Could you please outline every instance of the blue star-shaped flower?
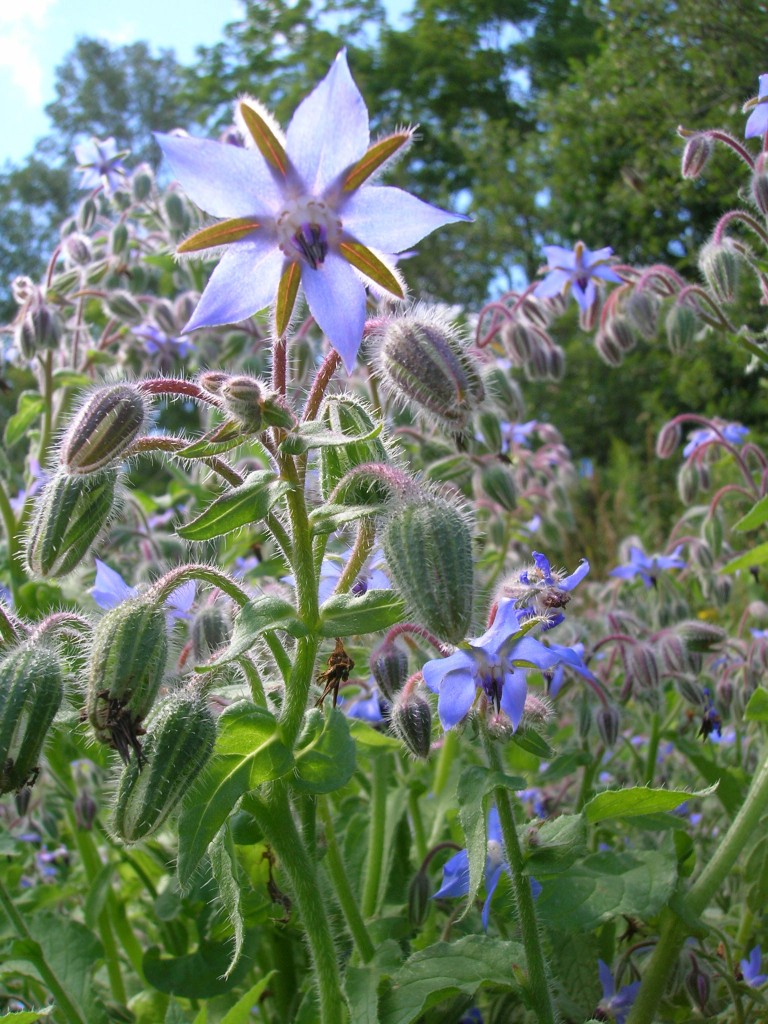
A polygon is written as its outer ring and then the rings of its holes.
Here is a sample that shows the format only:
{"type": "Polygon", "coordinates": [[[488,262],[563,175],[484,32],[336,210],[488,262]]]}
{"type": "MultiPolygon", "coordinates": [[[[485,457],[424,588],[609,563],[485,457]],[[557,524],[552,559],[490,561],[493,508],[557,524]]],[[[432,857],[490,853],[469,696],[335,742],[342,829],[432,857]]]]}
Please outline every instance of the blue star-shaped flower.
{"type": "Polygon", "coordinates": [[[609,246],[592,252],[579,240],[572,250],[556,245],[544,246],[543,250],[548,262],[547,274],[534,290],[533,294],[538,298],[550,298],[570,290],[582,310],[586,311],[590,309],[596,298],[595,278],[622,284],[622,278],[607,264],[614,251],[609,246]]]}
{"type": "Polygon", "coordinates": [[[169,358],[175,356],[184,359],[195,346],[186,338],[170,336],[151,323],[133,329],[133,334],[143,341],[145,349],[149,355],[169,358]]]}
{"type": "Polygon", "coordinates": [[[80,169],[83,173],[80,184],[81,188],[93,189],[103,186],[108,195],[122,184],[127,173],[121,159],[125,152],[118,152],[116,141],[112,136],[104,141],[94,137],[88,141],[74,146],[74,153],[80,169]]]}
{"type": "Polygon", "coordinates": [[[631,545],[630,550],[630,560],[628,564],[614,568],[609,575],[629,579],[639,575],[647,589],[654,586],[660,571],[670,569],[685,568],[686,562],[680,555],[683,546],[679,544],[669,556],[656,555],[648,556],[638,546],[631,545]]]}
{"type": "MultiPolygon", "coordinates": [[[[129,599],[138,595],[139,588],[129,586],[118,572],[96,557],[96,577],[91,592],[93,598],[97,605],[103,609],[108,610],[129,599]]],[[[166,613],[169,624],[177,619],[190,619],[190,610],[195,598],[196,588],[194,580],[183,584],[174,591],[166,601],[166,613]]]]}
{"type": "MultiPolygon", "coordinates": [[[[438,694],[438,713],[444,729],[452,728],[466,716],[474,703],[478,689],[482,690],[493,705],[510,719],[513,729],[517,729],[523,715],[527,693],[526,672],[531,666],[544,671],[554,668],[564,657],[562,651],[557,651],[524,634],[523,613],[517,610],[513,600],[500,601],[493,624],[481,637],[471,640],[450,656],[429,661],[422,667],[422,675],[429,689],[438,694]]],[[[568,649],[572,658],[578,660],[576,653],[568,649]]]]}
{"type": "Polygon", "coordinates": [[[600,959],[598,965],[599,977],[603,991],[603,996],[599,1005],[599,1009],[610,1016],[617,1024],[624,1024],[627,1015],[632,1006],[641,982],[638,981],[622,986],[617,993],[613,974],[609,967],[600,959]]]}
{"type": "Polygon", "coordinates": [[[761,973],[761,965],[762,955],[760,946],[756,944],[748,954],[748,959],[744,959],[740,960],[740,966],[744,982],[750,987],[755,988],[761,987],[768,979],[768,975],[761,973]]]}
{"type": "Polygon", "coordinates": [[[768,74],[759,75],[759,90],[757,103],[752,110],[748,119],[745,130],[745,139],[765,135],[768,130],[768,74]]]}
{"type": "Polygon", "coordinates": [[[443,224],[471,219],[436,208],[397,188],[367,184],[373,174],[412,141],[413,131],[407,128],[370,145],[368,111],[349,71],[344,50],[340,52],[326,77],[296,110],[284,136],[270,114],[249,97],[238,100],[238,113],[253,148],[243,149],[206,140],[165,135],[156,136],[173,170],[191,200],[212,216],[226,219],[195,234],[179,246],[180,253],[225,247],[224,254],[185,330],[237,322],[274,303],[277,335],[287,330],[300,283],[312,315],[351,372],[362,339],[366,306],[365,283],[402,299],[405,291],[393,262],[385,254],[401,253],[443,224]]]}
{"type": "Polygon", "coordinates": [[[723,425],[718,431],[712,428],[702,428],[694,431],[690,436],[683,450],[683,457],[687,458],[703,445],[724,440],[731,445],[742,445],[750,429],[736,422],[723,425]]]}

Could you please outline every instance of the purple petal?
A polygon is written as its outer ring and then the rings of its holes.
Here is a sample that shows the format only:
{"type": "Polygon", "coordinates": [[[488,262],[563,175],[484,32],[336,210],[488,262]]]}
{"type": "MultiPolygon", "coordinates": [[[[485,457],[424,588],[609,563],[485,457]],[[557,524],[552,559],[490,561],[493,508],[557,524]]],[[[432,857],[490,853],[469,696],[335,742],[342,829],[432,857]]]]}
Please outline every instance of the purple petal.
{"type": "Polygon", "coordinates": [[[574,572],[563,580],[559,585],[561,590],[569,591],[573,590],[586,576],[590,570],[590,566],[587,559],[583,559],[580,564],[574,572]]]}
{"type": "Polygon", "coordinates": [[[547,259],[548,265],[550,268],[562,270],[572,270],[576,269],[576,259],[574,251],[560,246],[553,245],[543,246],[543,251],[547,259]]]}
{"type": "Polygon", "coordinates": [[[434,894],[432,898],[447,897],[455,897],[467,894],[469,890],[469,860],[467,850],[461,850],[446,861],[443,867],[443,881],[439,890],[434,894]]]}
{"type": "Polygon", "coordinates": [[[538,283],[534,290],[533,294],[538,298],[550,298],[560,294],[571,279],[570,273],[564,270],[556,269],[550,272],[543,280],[538,283]]]}
{"type": "Polygon", "coordinates": [[[589,271],[591,276],[600,278],[609,281],[619,283],[623,283],[622,279],[617,272],[607,265],[592,266],[589,271]]]}
{"type": "Polygon", "coordinates": [[[615,984],[613,974],[607,964],[603,960],[598,960],[598,973],[603,992],[603,998],[607,1000],[613,997],[615,993],[615,984]]]}
{"type": "Polygon", "coordinates": [[[91,592],[93,598],[99,607],[108,610],[136,595],[136,588],[130,587],[118,572],[110,568],[107,564],[96,558],[96,576],[91,592]]]}
{"type": "Polygon", "coordinates": [[[307,189],[315,195],[322,195],[340,173],[360,159],[368,147],[370,138],[367,108],[360,92],[352,79],[346,60],[346,53],[343,49],[337,56],[327,75],[295,111],[286,133],[286,150],[307,189]]]}
{"type": "Polygon", "coordinates": [[[438,706],[438,714],[444,729],[449,729],[457,724],[467,715],[474,701],[477,687],[475,678],[465,670],[458,670],[447,673],[443,678],[439,689],[438,706]]]}
{"type": "MultiPolygon", "coordinates": [[[[745,134],[745,138],[750,138],[764,135],[768,130],[768,103],[758,103],[751,112],[746,125],[745,134]]],[[[759,98],[761,99],[768,96],[768,74],[759,75],[759,98]]]]}
{"type": "Polygon", "coordinates": [[[470,679],[474,679],[476,671],[476,663],[473,657],[462,649],[447,657],[429,660],[422,668],[422,675],[428,688],[433,692],[439,693],[443,679],[450,673],[460,671],[466,672],[470,679]]]}
{"type": "Polygon", "coordinates": [[[481,637],[470,641],[470,645],[473,649],[485,652],[487,656],[495,657],[501,648],[520,628],[520,612],[516,608],[513,600],[509,599],[500,602],[493,623],[481,637]]]}
{"type": "Polygon", "coordinates": [[[316,321],[342,359],[348,374],[352,372],[362,338],[365,321],[366,299],[364,286],[354,270],[342,257],[330,252],[321,266],[315,270],[305,263],[302,267],[302,283],[309,308],[316,321]]]}
{"type": "Polygon", "coordinates": [[[203,210],[215,217],[232,218],[251,216],[258,217],[271,217],[278,213],[283,203],[283,194],[262,155],[254,150],[235,147],[204,139],[188,138],[155,133],[155,137],[168,161],[175,176],[190,199],[203,210]]]}
{"type": "Polygon", "coordinates": [[[584,288],[576,281],[572,281],[572,293],[581,309],[588,311],[594,302],[596,293],[595,284],[590,276],[584,288]]]}
{"type": "Polygon", "coordinates": [[[385,253],[397,253],[414,245],[424,237],[445,224],[461,221],[472,221],[465,215],[451,213],[423,201],[402,189],[386,186],[368,186],[360,189],[352,194],[342,208],[343,228],[364,244],[385,253]]]}
{"type": "MultiPolygon", "coordinates": [[[[232,244],[226,251],[212,275],[190,320],[184,329],[185,333],[201,327],[239,322],[271,304],[275,298],[283,266],[283,258],[273,238],[269,236],[258,237],[245,243],[232,244]]],[[[236,153],[234,147],[227,147],[236,153]]]]}
{"type": "Polygon", "coordinates": [[[522,718],[527,692],[527,687],[525,673],[521,670],[514,669],[505,673],[500,704],[502,709],[512,722],[513,730],[516,730],[522,718]]]}
{"type": "Polygon", "coordinates": [[[484,930],[487,931],[488,927],[489,913],[491,900],[497,886],[505,865],[500,862],[493,866],[491,870],[486,872],[486,877],[485,881],[486,887],[486,898],[481,916],[484,930]]]}

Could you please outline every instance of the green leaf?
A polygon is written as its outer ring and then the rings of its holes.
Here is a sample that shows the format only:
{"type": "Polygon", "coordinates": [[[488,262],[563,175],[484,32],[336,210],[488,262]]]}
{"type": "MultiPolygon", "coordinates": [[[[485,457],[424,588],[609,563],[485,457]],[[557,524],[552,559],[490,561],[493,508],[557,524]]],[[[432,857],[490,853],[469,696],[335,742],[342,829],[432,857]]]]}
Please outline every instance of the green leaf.
{"type": "Polygon", "coordinates": [[[53,384],[54,390],[61,388],[70,387],[86,388],[91,386],[94,382],[87,375],[66,369],[58,369],[53,372],[53,384]]]}
{"type": "Polygon", "coordinates": [[[540,879],[542,890],[537,900],[537,909],[544,923],[558,930],[587,932],[616,917],[623,915],[649,920],[667,903],[675,887],[677,876],[676,856],[662,851],[639,851],[623,853],[604,852],[592,855],[579,864],[572,865],[567,872],[540,879]]]}
{"type": "Polygon", "coordinates": [[[202,513],[188,524],[177,529],[177,534],[187,540],[198,541],[209,540],[263,519],[275,503],[293,487],[290,483],[278,480],[275,474],[263,469],[249,474],[243,484],[230,490],[212,501],[202,513]]]}
{"type": "Polygon", "coordinates": [[[229,978],[224,977],[230,959],[231,947],[230,942],[217,942],[202,940],[197,950],[193,953],[176,957],[163,957],[158,947],[152,947],[145,952],[142,962],[143,972],[147,981],[159,991],[189,999],[208,999],[225,994],[238,985],[252,968],[250,959],[256,949],[256,934],[252,932],[248,935],[245,949],[246,955],[229,978]]]}
{"type": "Polygon", "coordinates": [[[44,1017],[48,1017],[54,1010],[56,1006],[49,1006],[43,1009],[28,1011],[12,1012],[0,1016],[0,1024],[5,1024],[6,1021],[9,1024],[32,1024],[44,1017]]]}
{"type": "Polygon", "coordinates": [[[348,964],[344,978],[345,991],[350,1009],[352,1021],[356,1024],[379,1024],[378,999],[378,991],[383,978],[390,977],[402,967],[402,954],[399,944],[393,939],[386,939],[376,945],[373,959],[365,965],[358,966],[348,964]]]}
{"type": "Polygon", "coordinates": [[[308,421],[302,423],[285,438],[278,449],[282,454],[301,455],[311,449],[328,446],[344,446],[372,440],[379,436],[383,428],[383,424],[377,424],[374,429],[364,434],[354,435],[328,429],[326,425],[320,421],[308,421]]]}
{"type": "Polygon", "coordinates": [[[654,789],[643,787],[636,787],[615,791],[604,791],[585,804],[584,810],[587,820],[591,823],[614,819],[629,819],[645,815],[651,815],[674,810],[688,799],[710,796],[717,788],[716,784],[704,790],[693,792],[682,790],[654,789]]]}
{"type": "Polygon", "coordinates": [[[758,687],[751,695],[746,706],[744,713],[744,717],[745,721],[768,722],[768,690],[762,687],[758,687]]]}
{"type": "Polygon", "coordinates": [[[747,780],[742,771],[720,765],[704,752],[703,746],[678,737],[676,741],[678,752],[684,755],[696,768],[704,780],[711,785],[717,784],[716,794],[721,803],[731,817],[735,816],[743,802],[747,787],[747,780]]]}
{"type": "Polygon", "coordinates": [[[747,570],[765,564],[768,560],[768,542],[764,542],[751,550],[733,559],[720,568],[720,573],[729,573],[741,570],[747,570]]]}
{"type": "Polygon", "coordinates": [[[740,531],[747,531],[755,529],[764,524],[768,519],[768,495],[764,495],[757,502],[748,513],[735,523],[733,529],[740,531]]]}
{"type": "Polygon", "coordinates": [[[522,728],[513,733],[512,742],[524,750],[540,759],[550,760],[554,757],[554,752],[542,735],[532,728],[522,728]]]}
{"type": "Polygon", "coordinates": [[[334,504],[321,506],[310,513],[310,524],[313,534],[326,534],[334,532],[343,526],[360,519],[381,514],[385,511],[385,506],[380,504],[368,505],[341,505],[334,504]]]}
{"type": "Polygon", "coordinates": [[[356,764],[356,749],[354,740],[350,734],[348,719],[340,710],[333,708],[324,714],[320,709],[313,709],[307,716],[307,722],[295,753],[295,772],[290,782],[299,791],[315,793],[327,793],[337,790],[347,783],[354,772],[356,764]]]}
{"type": "Polygon", "coordinates": [[[525,967],[525,955],[522,945],[478,935],[470,935],[452,942],[438,942],[412,955],[393,979],[392,988],[381,996],[379,1008],[379,1024],[411,1024],[430,1008],[459,992],[472,997],[482,985],[497,986],[507,991],[515,988],[513,966],[525,967]]]}
{"type": "Polygon", "coordinates": [[[362,595],[342,594],[331,596],[320,609],[321,616],[320,631],[324,637],[343,637],[366,634],[386,629],[402,620],[405,613],[403,601],[393,590],[384,590],[372,589],[362,595]]]}
{"type": "Polygon", "coordinates": [[[31,949],[26,957],[38,970],[45,966],[52,971],[61,987],[89,1024],[108,1024],[107,1014],[100,1002],[93,984],[93,970],[105,954],[102,945],[86,926],[52,911],[45,911],[28,918],[28,924],[34,942],[23,944],[31,949]],[[40,951],[36,957],[35,950],[40,951]]]}
{"type": "Polygon", "coordinates": [[[515,790],[525,788],[526,784],[525,779],[504,776],[479,766],[471,766],[461,773],[457,788],[457,799],[459,806],[459,818],[465,837],[469,863],[469,886],[467,896],[467,904],[463,916],[469,912],[484,877],[487,857],[486,798],[498,786],[515,790]]]}
{"type": "Polygon", "coordinates": [[[240,888],[237,878],[237,862],[228,841],[228,831],[226,824],[215,836],[208,849],[213,876],[218,889],[218,894],[234,932],[234,942],[231,961],[224,975],[225,980],[229,977],[238,964],[242,951],[245,934],[240,888]]]}
{"type": "Polygon", "coordinates": [[[379,730],[367,722],[360,719],[351,719],[349,723],[350,732],[356,743],[364,747],[394,749],[402,749],[402,744],[397,738],[379,730]]]}
{"type": "Polygon", "coordinates": [[[224,430],[224,425],[217,427],[215,431],[172,454],[179,458],[198,459],[208,458],[223,454],[237,447],[246,441],[241,429],[235,429],[233,423],[231,431],[224,430]]]}
{"type": "Polygon", "coordinates": [[[272,970],[243,995],[225,1015],[221,1020],[220,1024],[252,1024],[253,1018],[252,1010],[259,1001],[276,971],[272,970]]]}
{"type": "Polygon", "coordinates": [[[558,873],[567,869],[587,851],[587,824],[583,814],[564,814],[554,819],[545,821],[537,828],[535,845],[531,845],[526,861],[526,872],[533,875],[558,873]]]}
{"type": "Polygon", "coordinates": [[[179,823],[178,877],[182,886],[186,886],[208,847],[241,796],[261,784],[281,777],[291,770],[293,763],[292,753],[282,744],[276,719],[264,709],[243,701],[230,706],[219,716],[219,731],[213,757],[185,800],[179,823]]]}
{"type": "Polygon", "coordinates": [[[10,447],[25,436],[30,428],[42,413],[45,406],[45,402],[42,396],[36,392],[26,391],[19,396],[16,413],[9,418],[6,425],[4,436],[5,446],[10,447]]]}
{"type": "Polygon", "coordinates": [[[296,616],[296,611],[293,605],[282,598],[264,595],[244,605],[237,614],[229,644],[225,651],[214,661],[205,665],[196,666],[196,672],[208,672],[232,662],[251,651],[262,633],[269,629],[281,628],[295,636],[307,635],[306,629],[296,616]]]}

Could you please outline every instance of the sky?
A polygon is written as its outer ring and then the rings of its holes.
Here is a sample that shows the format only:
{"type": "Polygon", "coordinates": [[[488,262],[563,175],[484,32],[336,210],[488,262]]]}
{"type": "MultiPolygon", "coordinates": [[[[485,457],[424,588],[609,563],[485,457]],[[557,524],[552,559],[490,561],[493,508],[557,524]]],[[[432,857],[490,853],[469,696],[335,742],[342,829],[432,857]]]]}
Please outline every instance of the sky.
{"type": "Polygon", "coordinates": [[[20,161],[30,153],[37,138],[47,133],[50,125],[43,108],[55,98],[54,88],[55,70],[80,36],[97,37],[115,46],[145,39],[155,48],[172,48],[182,63],[192,62],[197,45],[211,45],[221,39],[224,25],[239,18],[242,8],[238,0],[132,0],[128,3],[106,3],[102,0],[0,0],[0,167],[8,160],[20,161]]]}

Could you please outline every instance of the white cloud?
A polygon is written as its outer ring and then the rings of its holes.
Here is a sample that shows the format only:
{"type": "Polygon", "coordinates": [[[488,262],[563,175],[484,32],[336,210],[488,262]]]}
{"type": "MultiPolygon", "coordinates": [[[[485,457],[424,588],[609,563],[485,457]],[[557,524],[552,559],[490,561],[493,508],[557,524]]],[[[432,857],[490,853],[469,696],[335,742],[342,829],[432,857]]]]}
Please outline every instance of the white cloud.
{"type": "Polygon", "coordinates": [[[22,5],[5,1],[0,3],[0,73],[5,72],[12,82],[16,96],[30,106],[40,107],[44,100],[45,69],[40,54],[41,47],[37,44],[36,35],[44,26],[49,13],[59,0],[28,0],[22,5]]]}

